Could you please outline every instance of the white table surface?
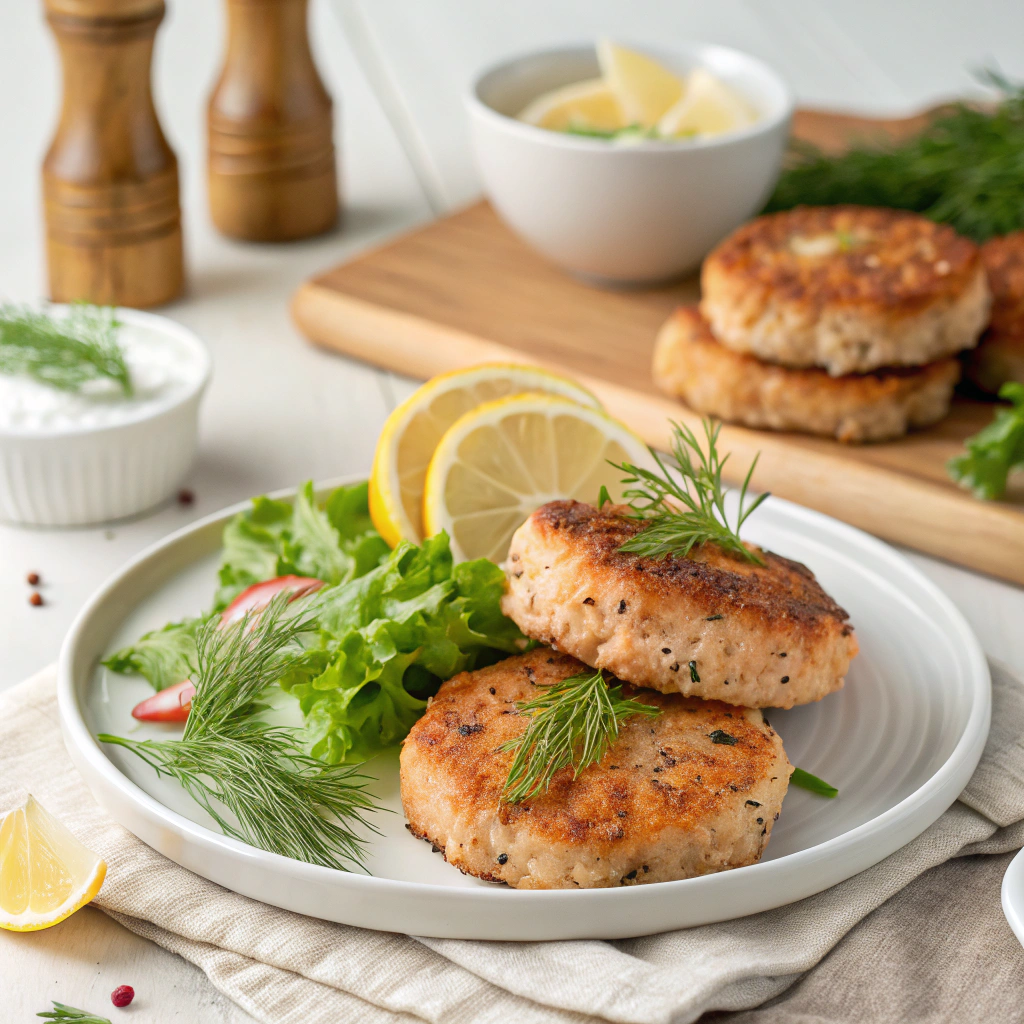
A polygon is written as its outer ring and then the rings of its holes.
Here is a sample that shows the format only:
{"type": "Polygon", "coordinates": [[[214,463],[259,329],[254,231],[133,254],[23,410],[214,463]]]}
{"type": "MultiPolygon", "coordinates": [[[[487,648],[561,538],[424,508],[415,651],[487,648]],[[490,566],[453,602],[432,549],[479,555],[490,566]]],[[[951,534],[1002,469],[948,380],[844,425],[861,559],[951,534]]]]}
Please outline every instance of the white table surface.
{"type": "MultiPolygon", "coordinates": [[[[625,40],[661,42],[688,37],[737,45],[768,60],[783,72],[806,104],[897,113],[971,88],[966,68],[993,58],[1008,72],[1024,75],[1024,6],[1012,0],[939,3],[922,19],[917,4],[823,2],[819,0],[741,0],[614,3],[610,0],[433,1],[385,0],[313,0],[312,34],[321,71],[340,109],[338,131],[346,216],[342,230],[318,240],[287,246],[253,246],[225,241],[213,231],[207,217],[203,179],[204,101],[219,64],[223,30],[220,6],[212,0],[174,0],[158,39],[154,86],[162,123],[181,164],[189,288],[185,297],[163,311],[196,330],[212,348],[216,373],[203,407],[200,457],[187,483],[197,498],[188,508],[175,503],[137,520],[102,529],[32,530],[0,526],[0,689],[14,685],[55,658],[65,631],[86,597],[125,560],[174,528],[244,497],[305,480],[367,470],[383,418],[416,383],[314,350],[302,341],[287,317],[287,298],[304,277],[475,196],[477,187],[467,150],[459,91],[476,68],[509,52],[606,33],[625,40]],[[42,574],[45,606],[29,607],[25,573],[42,574]]],[[[240,1023],[252,1019],[216,992],[197,969],[87,908],[57,928],[29,936],[0,932],[0,1015],[5,1023],[27,1021],[52,998],[107,1014],[111,989],[126,982],[137,989],[136,1020],[240,1023]]],[[[29,300],[45,294],[38,168],[55,122],[60,79],[54,48],[37,3],[7,0],[0,11],[0,299],[29,300]]],[[[954,598],[990,654],[1024,672],[1024,591],[913,553],[912,559],[954,598]]]]}

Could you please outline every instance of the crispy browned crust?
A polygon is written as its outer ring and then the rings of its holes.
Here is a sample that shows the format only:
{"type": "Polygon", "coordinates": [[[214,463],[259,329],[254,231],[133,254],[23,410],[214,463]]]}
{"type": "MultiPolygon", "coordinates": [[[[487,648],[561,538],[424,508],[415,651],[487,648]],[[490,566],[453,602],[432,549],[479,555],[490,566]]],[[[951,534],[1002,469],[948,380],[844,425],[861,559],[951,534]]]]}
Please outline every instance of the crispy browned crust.
{"type": "Polygon", "coordinates": [[[510,582],[501,607],[526,634],[632,683],[752,707],[787,707],[816,700],[839,688],[858,647],[846,612],[823,590],[808,567],[768,551],[760,552],[766,564],[760,567],[711,543],[694,548],[689,557],[647,558],[620,551],[621,545],[643,529],[624,506],[596,507],[575,501],[555,501],[540,507],[514,535],[506,570],[510,582]]]}
{"type": "Polygon", "coordinates": [[[763,290],[789,303],[817,310],[826,305],[861,306],[898,316],[916,313],[940,300],[961,294],[978,271],[980,256],[976,245],[950,228],[909,212],[892,209],[839,205],[826,207],[804,207],[759,217],[738,229],[708,256],[702,268],[702,286],[706,294],[726,281],[730,288],[763,290]],[[793,249],[793,238],[811,239],[840,232],[853,239],[848,249],[808,259],[793,249]]]}
{"type": "Polygon", "coordinates": [[[882,367],[923,365],[975,346],[987,320],[990,297],[978,247],[949,228],[904,211],[849,206],[806,207],[758,218],[739,229],[708,256],[703,265],[701,310],[720,344],[791,367],[820,366],[834,376],[872,371],[882,367]]]}
{"type": "Polygon", "coordinates": [[[463,673],[446,682],[404,742],[401,758],[402,799],[411,832],[443,849],[446,860],[468,874],[525,888],[609,886],[682,878],[754,862],[760,857],[781,807],[791,769],[778,737],[758,712],[715,702],[626,689],[634,698],[663,709],[658,719],[630,718],[601,762],[584,770],[576,780],[568,767],[557,773],[548,792],[511,807],[499,800],[514,754],[497,748],[526,731],[527,719],[516,711],[515,703],[536,696],[537,689],[587,669],[573,658],[541,648],[474,672],[463,673]],[[734,745],[711,740],[717,729],[736,740],[734,745]]]}
{"type": "Polygon", "coordinates": [[[949,358],[918,367],[890,368],[869,373],[834,377],[819,368],[794,369],[769,363],[719,344],[696,306],[676,309],[659,333],[653,361],[654,380],[660,389],[683,400],[696,411],[752,427],[803,432],[832,437],[847,443],[886,440],[904,435],[908,429],[932,424],[946,415],[960,371],[959,361],[949,358]]]}
{"type": "Polygon", "coordinates": [[[989,326],[976,349],[967,354],[965,361],[965,375],[982,390],[995,394],[1006,381],[1024,382],[1024,230],[1005,236],[992,239],[982,246],[981,253],[992,295],[992,306],[989,326]]]}

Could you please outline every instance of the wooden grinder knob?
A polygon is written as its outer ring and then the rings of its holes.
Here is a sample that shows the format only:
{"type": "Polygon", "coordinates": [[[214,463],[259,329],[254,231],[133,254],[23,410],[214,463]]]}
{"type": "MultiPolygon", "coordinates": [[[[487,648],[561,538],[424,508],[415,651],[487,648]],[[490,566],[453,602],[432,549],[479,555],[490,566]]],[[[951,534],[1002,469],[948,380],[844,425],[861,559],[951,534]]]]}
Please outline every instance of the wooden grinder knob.
{"type": "Polygon", "coordinates": [[[256,241],[286,241],[319,234],[333,227],[338,217],[338,197],[333,136],[332,103],[313,62],[307,32],[307,0],[227,0],[228,40],[224,68],[208,104],[208,178],[211,215],[218,230],[231,237],[256,241]]]}
{"type": "Polygon", "coordinates": [[[59,44],[63,75],[63,102],[58,128],[42,167],[50,293],[56,301],[86,300],[97,304],[148,307],[168,301],[180,293],[183,283],[183,261],[176,157],[165,140],[153,105],[150,80],[154,36],[164,13],[164,0],[45,0],[46,16],[59,44]]]}

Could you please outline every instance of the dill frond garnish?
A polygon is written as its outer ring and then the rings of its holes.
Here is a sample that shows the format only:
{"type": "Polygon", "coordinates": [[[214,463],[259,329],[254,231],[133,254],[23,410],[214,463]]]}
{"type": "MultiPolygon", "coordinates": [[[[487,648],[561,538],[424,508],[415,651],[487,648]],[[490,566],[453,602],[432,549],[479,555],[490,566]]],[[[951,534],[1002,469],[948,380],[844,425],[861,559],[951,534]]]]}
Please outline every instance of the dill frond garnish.
{"type": "Polygon", "coordinates": [[[748,484],[758,460],[755,456],[742,484],[735,528],[729,523],[724,504],[725,490],[722,483],[722,473],[730,455],[721,458],[716,447],[720,426],[705,418],[703,422],[706,444],[703,448],[690,427],[674,422],[670,466],[655,452],[651,452],[660,469],[660,474],[629,463],[611,464],[628,475],[621,482],[630,486],[622,493],[635,513],[629,517],[645,523],[643,530],[621,546],[620,550],[652,558],[675,556],[686,557],[695,546],[710,542],[757,565],[764,565],[763,559],[743,544],[739,532],[746,520],[769,495],[766,491],[747,505],[748,484]]]}
{"type": "Polygon", "coordinates": [[[0,306],[0,373],[28,377],[48,386],[71,392],[78,392],[87,382],[106,379],[117,385],[125,397],[132,396],[133,388],[123,351],[117,340],[118,323],[111,310],[82,304],[73,306],[67,318],[58,318],[39,311],[7,305],[0,306]]]}
{"type": "Polygon", "coordinates": [[[363,815],[376,806],[365,788],[368,779],[353,765],[329,765],[305,753],[292,729],[269,724],[260,717],[267,709],[265,690],[308,657],[299,638],[317,628],[316,610],[288,611],[288,594],[280,594],[257,616],[248,616],[224,628],[214,618],[197,631],[194,681],[196,688],[182,740],[133,740],[100,733],[98,740],[127,748],[148,763],[159,774],[174,778],[217,823],[225,834],[279,855],[334,868],[362,867],[362,840],[355,826],[370,828],[363,815]]]}
{"type": "Polygon", "coordinates": [[[70,1006],[57,1001],[52,1001],[53,1009],[37,1013],[37,1017],[58,1021],[73,1021],[79,1024],[111,1024],[109,1018],[70,1006]]]}
{"type": "Polygon", "coordinates": [[[1024,203],[1020,202],[1021,182],[1024,178],[1024,84],[1012,82],[991,68],[975,73],[980,83],[1000,92],[1002,99],[993,111],[959,103],[940,112],[920,133],[900,143],[867,140],[834,157],[798,139],[792,143],[786,167],[764,212],[785,210],[800,205],[820,206],[844,203],[911,210],[952,227],[978,242],[1024,228],[1024,203]]]}
{"type": "Polygon", "coordinates": [[[515,755],[501,796],[506,803],[514,804],[546,791],[556,773],[567,765],[573,768],[575,778],[589,765],[598,763],[617,738],[622,721],[635,715],[653,718],[660,714],[660,709],[622,696],[622,686],[608,687],[601,670],[591,674],[579,674],[547,687],[533,700],[516,703],[519,714],[530,717],[525,733],[499,746],[499,751],[515,750],[515,755]]]}

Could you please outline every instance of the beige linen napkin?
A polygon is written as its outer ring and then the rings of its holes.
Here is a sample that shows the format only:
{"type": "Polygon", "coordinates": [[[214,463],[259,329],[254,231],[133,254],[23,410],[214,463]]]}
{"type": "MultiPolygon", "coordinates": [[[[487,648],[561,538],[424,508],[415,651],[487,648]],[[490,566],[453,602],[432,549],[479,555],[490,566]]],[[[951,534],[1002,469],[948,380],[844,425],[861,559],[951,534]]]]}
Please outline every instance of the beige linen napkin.
{"type": "Polygon", "coordinates": [[[97,804],[71,765],[60,738],[52,668],[0,697],[0,808],[10,806],[30,790],[110,865],[97,905],[125,926],[200,966],[216,987],[265,1024],[415,1021],[458,1022],[690,1022],[706,1011],[745,1010],[736,1020],[764,1022],[1024,1020],[1024,955],[999,913],[999,881],[1008,858],[978,855],[1007,853],[1024,845],[1024,684],[993,665],[993,728],[982,762],[960,800],[917,840],[868,871],[802,903],[732,922],[620,942],[490,943],[415,938],[330,924],[260,904],[215,885],[163,858],[110,819],[97,804]]]}

